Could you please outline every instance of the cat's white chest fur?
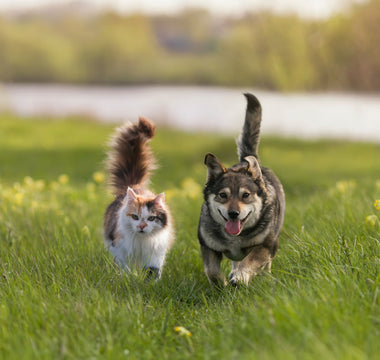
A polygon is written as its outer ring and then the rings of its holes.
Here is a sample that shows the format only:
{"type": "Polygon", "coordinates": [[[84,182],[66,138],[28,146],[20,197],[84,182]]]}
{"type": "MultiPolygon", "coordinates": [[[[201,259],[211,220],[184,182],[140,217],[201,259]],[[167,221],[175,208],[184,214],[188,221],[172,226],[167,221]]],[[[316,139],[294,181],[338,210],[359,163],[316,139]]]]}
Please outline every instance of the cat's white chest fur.
{"type": "Polygon", "coordinates": [[[128,271],[135,266],[142,268],[155,268],[160,269],[163,265],[167,250],[170,244],[170,234],[165,228],[152,234],[138,233],[125,233],[120,237],[115,245],[109,246],[109,250],[113,255],[115,260],[119,266],[128,271]]]}

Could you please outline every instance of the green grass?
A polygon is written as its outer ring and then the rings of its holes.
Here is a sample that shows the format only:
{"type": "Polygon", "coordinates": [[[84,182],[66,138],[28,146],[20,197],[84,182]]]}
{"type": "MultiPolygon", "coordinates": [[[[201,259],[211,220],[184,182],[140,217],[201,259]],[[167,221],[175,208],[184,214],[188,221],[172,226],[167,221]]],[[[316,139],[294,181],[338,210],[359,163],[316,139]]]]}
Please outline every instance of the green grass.
{"type": "MultiPolygon", "coordinates": [[[[111,197],[105,186],[94,181],[93,173],[103,170],[104,150],[113,127],[72,118],[58,121],[25,120],[3,115],[0,122],[0,359],[345,359],[375,359],[380,352],[380,274],[380,212],[374,206],[375,199],[380,199],[380,145],[329,141],[310,142],[264,137],[261,143],[261,157],[264,164],[274,169],[283,182],[287,196],[286,220],[272,274],[255,278],[250,286],[236,289],[229,286],[221,293],[210,287],[204,274],[196,235],[199,212],[202,201],[201,192],[206,173],[203,163],[204,153],[212,151],[227,165],[236,162],[234,137],[188,134],[160,128],[152,144],[162,167],[153,176],[154,191],[166,191],[176,223],[177,241],[169,254],[161,282],[150,283],[135,275],[129,277],[117,269],[103,246],[101,234],[102,214],[111,197]],[[178,325],[191,332],[191,337],[176,331],[178,325]],[[373,225],[365,219],[372,214],[373,225]]],[[[226,260],[222,265],[228,273],[229,265],[226,260]]]]}

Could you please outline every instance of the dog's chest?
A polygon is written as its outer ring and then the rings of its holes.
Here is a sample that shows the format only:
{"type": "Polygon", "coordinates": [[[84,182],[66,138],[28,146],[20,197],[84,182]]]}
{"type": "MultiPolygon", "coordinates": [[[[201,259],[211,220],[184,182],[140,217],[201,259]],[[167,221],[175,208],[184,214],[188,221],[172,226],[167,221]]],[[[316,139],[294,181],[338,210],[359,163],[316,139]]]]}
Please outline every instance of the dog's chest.
{"type": "Polygon", "coordinates": [[[248,248],[237,248],[233,247],[231,250],[227,250],[222,253],[228,258],[235,261],[240,261],[243,259],[244,259],[251,249],[250,247],[248,248]]]}
{"type": "Polygon", "coordinates": [[[228,258],[232,260],[239,261],[241,260],[248,254],[250,247],[243,247],[242,240],[237,237],[230,239],[224,239],[224,241],[220,241],[220,239],[216,240],[217,239],[211,237],[206,240],[206,244],[212,249],[221,252],[228,258]]]}

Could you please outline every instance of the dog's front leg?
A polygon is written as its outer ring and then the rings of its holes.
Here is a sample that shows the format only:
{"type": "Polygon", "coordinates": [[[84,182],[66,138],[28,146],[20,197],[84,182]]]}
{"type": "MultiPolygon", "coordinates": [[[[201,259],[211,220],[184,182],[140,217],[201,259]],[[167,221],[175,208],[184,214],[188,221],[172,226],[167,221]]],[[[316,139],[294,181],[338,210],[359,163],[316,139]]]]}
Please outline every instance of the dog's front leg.
{"type": "Polygon", "coordinates": [[[221,261],[224,254],[215,251],[204,245],[201,245],[201,250],[205,273],[210,283],[218,287],[224,287],[227,283],[221,271],[220,266],[221,261]]]}
{"type": "Polygon", "coordinates": [[[240,262],[232,262],[232,270],[229,276],[229,281],[232,285],[236,286],[240,284],[248,285],[252,277],[253,276],[259,274],[257,273],[268,267],[269,273],[272,259],[270,250],[266,247],[262,245],[253,248],[249,254],[240,262]]]}

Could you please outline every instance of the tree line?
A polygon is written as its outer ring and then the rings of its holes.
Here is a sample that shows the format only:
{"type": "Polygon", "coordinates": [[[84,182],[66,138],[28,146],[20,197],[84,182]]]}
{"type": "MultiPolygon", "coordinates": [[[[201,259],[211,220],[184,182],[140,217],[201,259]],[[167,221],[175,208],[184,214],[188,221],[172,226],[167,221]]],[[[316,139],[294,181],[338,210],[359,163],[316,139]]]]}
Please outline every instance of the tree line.
{"type": "Polygon", "coordinates": [[[354,91],[380,91],[380,0],[372,0],[360,5],[355,5],[347,12],[322,20],[310,20],[291,15],[276,15],[268,12],[250,13],[238,18],[216,17],[204,10],[190,9],[176,15],[147,16],[142,14],[124,15],[110,12],[86,17],[71,15],[49,17],[25,16],[17,18],[0,17],[0,82],[51,82],[85,84],[187,84],[233,86],[242,86],[283,91],[341,90],[354,91]]]}

